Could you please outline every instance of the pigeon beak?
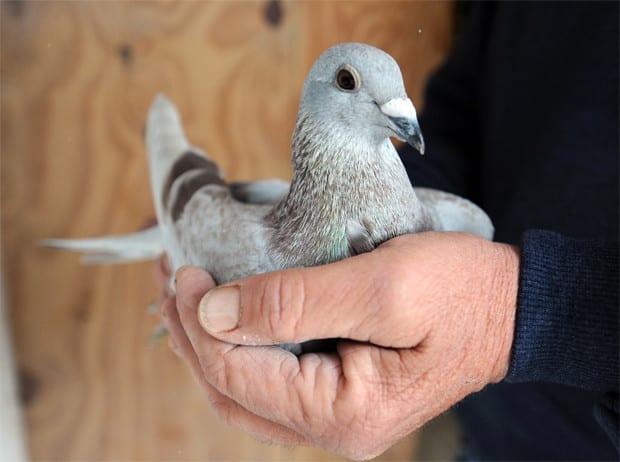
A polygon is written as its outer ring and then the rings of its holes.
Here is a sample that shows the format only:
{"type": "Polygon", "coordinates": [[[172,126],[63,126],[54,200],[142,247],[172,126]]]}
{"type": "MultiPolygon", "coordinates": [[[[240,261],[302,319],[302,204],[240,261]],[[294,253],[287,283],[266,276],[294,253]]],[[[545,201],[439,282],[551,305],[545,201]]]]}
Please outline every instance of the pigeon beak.
{"type": "Polygon", "coordinates": [[[415,108],[409,98],[395,98],[381,105],[380,109],[387,117],[389,129],[393,131],[395,136],[402,141],[406,142],[416,149],[423,156],[425,149],[424,140],[417,119],[415,108]]]}
{"type": "Polygon", "coordinates": [[[425,149],[425,143],[418,123],[416,119],[412,119],[401,117],[396,118],[392,117],[388,117],[390,121],[391,127],[390,127],[401,141],[405,141],[418,151],[422,155],[424,155],[425,149]]]}

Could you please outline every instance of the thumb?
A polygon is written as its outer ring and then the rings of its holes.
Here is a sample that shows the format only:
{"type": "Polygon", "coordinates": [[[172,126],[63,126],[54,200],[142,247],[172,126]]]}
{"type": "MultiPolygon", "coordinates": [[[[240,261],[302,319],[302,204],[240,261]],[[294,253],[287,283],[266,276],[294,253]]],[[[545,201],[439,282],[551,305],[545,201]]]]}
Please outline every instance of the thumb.
{"type": "Polygon", "coordinates": [[[330,338],[345,338],[363,342],[370,342],[381,346],[398,348],[412,346],[411,332],[414,319],[405,307],[409,304],[402,283],[403,272],[394,266],[397,259],[385,257],[385,252],[379,250],[324,266],[294,269],[262,274],[217,287],[206,293],[199,303],[198,315],[202,327],[214,337],[230,343],[250,345],[263,345],[281,343],[299,343],[310,340],[330,338]]]}

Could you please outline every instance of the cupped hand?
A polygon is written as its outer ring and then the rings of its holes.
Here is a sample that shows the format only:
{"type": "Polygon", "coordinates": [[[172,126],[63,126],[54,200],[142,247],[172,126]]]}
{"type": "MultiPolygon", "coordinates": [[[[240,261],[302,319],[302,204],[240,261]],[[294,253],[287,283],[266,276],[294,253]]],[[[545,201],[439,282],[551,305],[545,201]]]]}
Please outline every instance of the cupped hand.
{"type": "Polygon", "coordinates": [[[374,251],[325,266],[287,270],[250,277],[215,288],[212,278],[199,268],[183,267],[176,274],[177,297],[165,296],[161,304],[162,317],[171,334],[171,346],[186,363],[197,381],[205,390],[215,411],[227,422],[269,442],[285,444],[310,444],[356,459],[372,458],[469,394],[503,378],[507,372],[514,329],[519,261],[516,247],[489,242],[469,234],[433,232],[402,236],[387,242],[374,251]],[[273,345],[279,343],[296,343],[319,338],[341,338],[335,353],[310,353],[298,357],[273,345]]]}

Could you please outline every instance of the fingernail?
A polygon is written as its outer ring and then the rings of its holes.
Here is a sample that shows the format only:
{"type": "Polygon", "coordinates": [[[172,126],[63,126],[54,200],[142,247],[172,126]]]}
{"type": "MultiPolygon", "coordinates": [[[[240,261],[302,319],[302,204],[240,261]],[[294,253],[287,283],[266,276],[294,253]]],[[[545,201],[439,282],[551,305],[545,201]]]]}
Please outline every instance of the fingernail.
{"type": "Polygon", "coordinates": [[[229,286],[220,288],[213,289],[204,295],[199,304],[199,318],[201,323],[206,330],[217,333],[231,330],[238,326],[239,318],[240,291],[238,286],[229,286]]]}

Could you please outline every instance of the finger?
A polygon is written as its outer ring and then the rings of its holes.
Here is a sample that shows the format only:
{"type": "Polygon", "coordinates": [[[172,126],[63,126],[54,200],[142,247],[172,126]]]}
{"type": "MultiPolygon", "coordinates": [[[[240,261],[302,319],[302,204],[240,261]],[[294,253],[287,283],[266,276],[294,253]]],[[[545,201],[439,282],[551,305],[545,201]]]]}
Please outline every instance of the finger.
{"type": "MultiPolygon", "coordinates": [[[[218,392],[233,400],[251,413],[302,435],[309,443],[352,457],[360,455],[377,454],[387,448],[359,438],[369,434],[368,418],[380,420],[386,412],[386,402],[394,393],[381,375],[381,362],[385,351],[397,351],[346,342],[339,344],[339,354],[306,354],[299,358],[277,347],[255,346],[235,346],[220,341],[206,334],[197,321],[194,308],[201,295],[200,274],[186,272],[178,281],[178,309],[183,327],[195,349],[205,378],[218,392]]],[[[401,426],[392,436],[386,439],[383,433],[381,441],[395,442],[397,437],[404,434],[401,426]]],[[[402,376],[402,367],[395,372],[402,376]]],[[[400,407],[405,401],[398,401],[400,407]]]]}
{"type": "Polygon", "coordinates": [[[174,299],[174,294],[170,293],[167,289],[161,287],[158,291],[157,298],[155,304],[157,308],[157,312],[161,315],[163,314],[164,307],[164,303],[170,298],[174,299]]]}
{"type": "Polygon", "coordinates": [[[265,442],[292,445],[307,444],[303,436],[287,428],[269,421],[249,412],[233,400],[219,392],[206,380],[196,354],[180,322],[179,316],[176,308],[175,299],[171,297],[164,301],[162,311],[162,321],[169,331],[173,350],[184,362],[189,369],[194,379],[206,393],[212,407],[218,416],[228,424],[244,431],[265,442]]]}
{"type": "Polygon", "coordinates": [[[252,413],[304,436],[307,442],[353,458],[367,458],[371,455],[377,455],[421,423],[414,412],[407,420],[385,423],[396,407],[400,409],[411,397],[427,370],[424,366],[416,373],[413,359],[419,354],[414,350],[394,350],[348,342],[338,343],[338,354],[305,354],[299,358],[277,347],[233,346],[205,334],[197,320],[195,308],[203,293],[205,286],[200,272],[189,269],[177,275],[178,289],[178,301],[177,306],[184,329],[195,349],[206,380],[220,393],[230,398],[252,413]],[[369,424],[380,434],[373,440],[369,424]]]}
{"type": "Polygon", "coordinates": [[[153,276],[157,284],[161,286],[167,287],[171,273],[171,271],[167,257],[165,255],[156,261],[153,267],[153,276]]]}
{"type": "MultiPolygon", "coordinates": [[[[290,361],[289,367],[295,368],[297,363],[295,356],[276,347],[240,347],[222,342],[205,333],[198,322],[196,312],[196,307],[201,297],[209,286],[209,280],[206,273],[190,268],[182,268],[177,273],[178,300],[177,307],[183,330],[197,355],[197,360],[203,376],[212,387],[214,379],[220,386],[219,392],[227,396],[229,391],[225,385],[229,372],[223,359],[234,350],[241,349],[257,351],[261,350],[276,357],[276,363],[290,361]]],[[[239,369],[243,371],[242,375],[233,374],[235,378],[235,384],[229,384],[235,393],[235,401],[246,410],[268,421],[272,421],[273,414],[265,411],[257,415],[254,411],[259,408],[254,403],[243,400],[236,400],[236,396],[245,394],[239,389],[244,389],[243,382],[251,386],[260,366],[253,357],[243,356],[238,361],[239,369]],[[242,376],[248,376],[248,380],[242,376]]],[[[275,390],[265,387],[262,391],[269,396],[268,400],[273,404],[273,398],[275,390]]],[[[289,428],[284,422],[278,422],[280,427],[289,428]]],[[[285,395],[281,395],[282,399],[286,400],[285,395]]]]}
{"type": "Polygon", "coordinates": [[[180,321],[177,309],[177,301],[176,297],[168,297],[162,302],[161,309],[161,314],[162,322],[170,334],[170,345],[175,353],[183,359],[190,369],[194,378],[199,385],[209,387],[211,386],[205,380],[200,367],[197,357],[184,329],[180,321]]]}
{"type": "Polygon", "coordinates": [[[203,328],[216,337],[226,342],[249,345],[285,343],[298,343],[309,340],[327,338],[345,338],[395,348],[411,347],[423,338],[426,332],[407,331],[406,326],[414,325],[411,309],[412,301],[408,295],[406,282],[408,269],[396,252],[389,248],[382,249],[335,263],[318,267],[288,270],[259,275],[219,287],[207,293],[200,302],[199,318],[203,328]]]}

